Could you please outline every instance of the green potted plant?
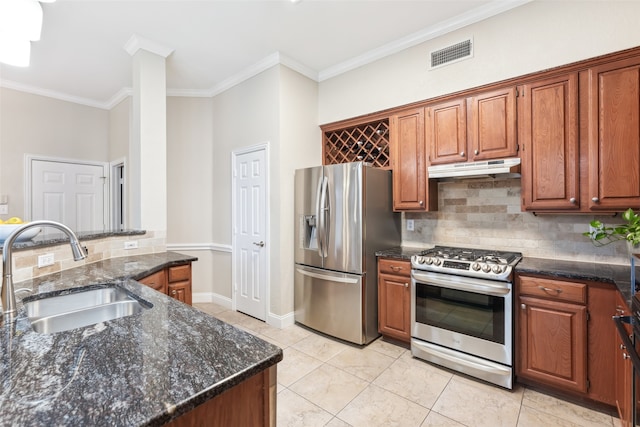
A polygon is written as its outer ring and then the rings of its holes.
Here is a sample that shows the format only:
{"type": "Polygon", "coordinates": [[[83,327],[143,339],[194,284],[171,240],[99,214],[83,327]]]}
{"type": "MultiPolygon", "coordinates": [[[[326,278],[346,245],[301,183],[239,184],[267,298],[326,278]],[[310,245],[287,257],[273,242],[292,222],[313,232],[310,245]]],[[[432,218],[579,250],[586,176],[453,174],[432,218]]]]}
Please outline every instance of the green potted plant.
{"type": "MultiPolygon", "coordinates": [[[[589,237],[596,246],[603,246],[621,240],[626,240],[631,250],[640,246],[640,216],[631,209],[627,209],[621,216],[627,223],[610,227],[606,226],[599,220],[590,221],[590,231],[582,233],[586,236],[589,237]]],[[[635,249],[633,252],[637,252],[635,249]]]]}

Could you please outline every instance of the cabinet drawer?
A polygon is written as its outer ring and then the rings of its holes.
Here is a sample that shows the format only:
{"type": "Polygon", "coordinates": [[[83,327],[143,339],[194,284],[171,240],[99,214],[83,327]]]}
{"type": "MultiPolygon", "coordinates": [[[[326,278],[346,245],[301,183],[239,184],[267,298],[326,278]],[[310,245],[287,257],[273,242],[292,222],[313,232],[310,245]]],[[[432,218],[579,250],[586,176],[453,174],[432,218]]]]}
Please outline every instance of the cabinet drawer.
{"type": "Polygon", "coordinates": [[[564,301],[578,303],[586,304],[587,296],[587,285],[583,283],[568,282],[542,278],[521,276],[519,288],[520,295],[526,295],[549,298],[560,301],[564,301]]]}
{"type": "Polygon", "coordinates": [[[378,259],[378,268],[380,273],[384,273],[405,276],[410,277],[411,271],[411,264],[409,261],[386,259],[378,259]]]}
{"type": "Polygon", "coordinates": [[[168,273],[169,271],[168,278],[169,283],[190,280],[191,276],[191,267],[188,263],[187,265],[175,266],[169,268],[168,273]]]}

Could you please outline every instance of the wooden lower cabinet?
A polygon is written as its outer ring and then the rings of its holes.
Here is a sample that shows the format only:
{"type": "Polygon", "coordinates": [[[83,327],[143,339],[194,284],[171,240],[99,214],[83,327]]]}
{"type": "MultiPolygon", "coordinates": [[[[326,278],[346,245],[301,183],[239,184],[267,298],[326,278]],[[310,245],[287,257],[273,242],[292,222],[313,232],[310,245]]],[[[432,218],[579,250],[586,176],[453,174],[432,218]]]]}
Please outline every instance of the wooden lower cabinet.
{"type": "Polygon", "coordinates": [[[182,265],[168,267],[150,275],[138,280],[141,283],[151,287],[160,292],[168,295],[180,301],[190,305],[192,304],[192,292],[191,269],[191,263],[182,265]]]}
{"type": "Polygon", "coordinates": [[[276,365],[266,370],[251,377],[241,383],[193,409],[193,410],[169,422],[166,426],[175,427],[222,427],[235,426],[276,427],[276,365]]]}
{"type": "Polygon", "coordinates": [[[409,261],[393,259],[378,259],[378,318],[379,332],[383,335],[405,342],[410,342],[411,335],[410,326],[410,315],[411,311],[410,304],[411,265],[409,261]]]}
{"type": "Polygon", "coordinates": [[[525,275],[516,275],[516,311],[515,315],[516,335],[516,373],[518,381],[543,387],[577,397],[615,406],[615,392],[616,382],[612,372],[616,357],[615,342],[616,330],[611,317],[614,310],[617,291],[613,284],[588,281],[559,280],[555,278],[525,275]]]}
{"type": "Polygon", "coordinates": [[[586,338],[587,308],[581,305],[522,296],[519,301],[521,309],[519,326],[520,338],[519,352],[520,356],[519,376],[533,379],[569,390],[583,393],[587,391],[586,338]]]}
{"type": "MultiPolygon", "coordinates": [[[[626,348],[623,343],[618,333],[615,333],[615,353],[616,353],[614,365],[615,371],[615,402],[622,427],[632,427],[633,417],[632,393],[633,367],[626,348]]],[[[620,316],[630,315],[630,311],[619,292],[616,299],[616,306],[615,315],[620,316]]],[[[627,326],[628,335],[632,335],[631,327],[627,326]]]]}

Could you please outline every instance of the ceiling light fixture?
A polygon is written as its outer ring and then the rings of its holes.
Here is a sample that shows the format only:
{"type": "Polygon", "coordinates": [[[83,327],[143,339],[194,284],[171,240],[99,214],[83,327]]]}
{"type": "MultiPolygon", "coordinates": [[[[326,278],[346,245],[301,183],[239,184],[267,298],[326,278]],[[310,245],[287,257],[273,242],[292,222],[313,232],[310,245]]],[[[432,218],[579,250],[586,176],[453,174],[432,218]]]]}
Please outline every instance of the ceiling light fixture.
{"type": "Polygon", "coordinates": [[[43,17],[43,13],[40,2],[52,3],[56,0],[43,0],[39,1],[35,0],[2,0],[0,3],[0,62],[11,65],[25,67],[29,65],[30,59],[30,48],[31,41],[36,41],[40,40],[43,17]]]}

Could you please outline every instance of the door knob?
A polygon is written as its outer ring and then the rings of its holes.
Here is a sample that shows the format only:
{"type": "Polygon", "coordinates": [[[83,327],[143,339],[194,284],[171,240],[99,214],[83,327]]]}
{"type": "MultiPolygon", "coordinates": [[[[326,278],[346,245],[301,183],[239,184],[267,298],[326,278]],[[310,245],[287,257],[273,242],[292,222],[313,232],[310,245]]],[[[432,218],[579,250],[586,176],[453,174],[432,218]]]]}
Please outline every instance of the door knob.
{"type": "Polygon", "coordinates": [[[253,242],[253,244],[260,247],[264,247],[265,245],[266,244],[262,241],[258,242],[253,242]]]}

